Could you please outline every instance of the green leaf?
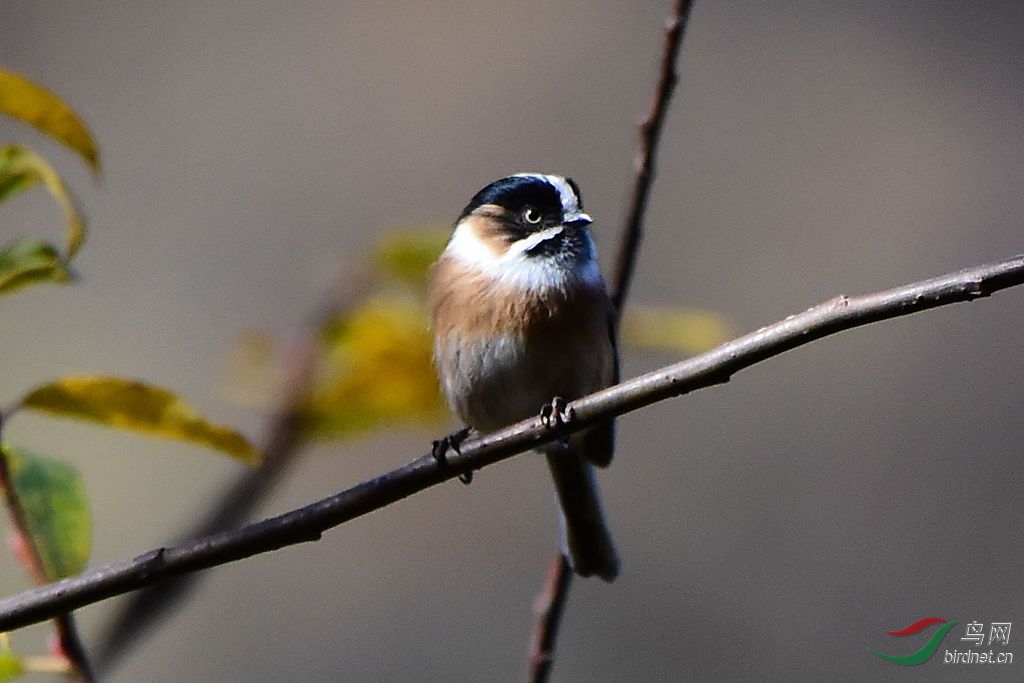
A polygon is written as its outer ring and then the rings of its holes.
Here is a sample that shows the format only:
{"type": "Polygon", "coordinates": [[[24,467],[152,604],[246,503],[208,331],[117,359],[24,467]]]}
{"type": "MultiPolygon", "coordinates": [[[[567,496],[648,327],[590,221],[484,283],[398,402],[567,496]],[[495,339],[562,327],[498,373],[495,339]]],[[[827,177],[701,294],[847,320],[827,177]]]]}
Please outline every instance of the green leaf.
{"type": "Polygon", "coordinates": [[[74,575],[82,571],[88,559],[91,543],[91,516],[80,476],[70,465],[5,445],[4,450],[12,475],[13,486],[25,515],[33,546],[38,550],[46,576],[51,581],[74,575]]]}
{"type": "Polygon", "coordinates": [[[20,401],[19,406],[57,416],[90,421],[118,429],[134,431],[205,446],[228,454],[251,464],[260,464],[260,455],[243,435],[230,428],[208,422],[183,400],[168,390],[136,381],[105,376],[80,376],[65,378],[37,387],[20,401]]]}
{"type": "Polygon", "coordinates": [[[0,202],[8,199],[36,185],[39,181],[39,175],[26,168],[19,160],[14,152],[8,151],[16,148],[12,146],[5,146],[0,157],[0,202]]]}
{"type": "Polygon", "coordinates": [[[69,281],[73,278],[66,268],[56,248],[44,241],[31,238],[21,238],[7,244],[0,251],[0,294],[5,294],[34,283],[43,282],[56,282],[61,283],[69,281]]]}
{"type": "Polygon", "coordinates": [[[70,106],[54,93],[18,74],[0,68],[0,112],[29,124],[80,154],[93,170],[98,174],[100,165],[96,145],[87,127],[70,106]]]}
{"type": "Polygon", "coordinates": [[[24,667],[21,660],[12,652],[8,650],[0,650],[0,683],[6,683],[20,677],[24,672],[24,667]]]}
{"type": "Polygon", "coordinates": [[[6,145],[0,149],[0,199],[32,186],[37,183],[42,183],[64,212],[67,221],[66,236],[66,254],[64,258],[66,262],[72,260],[84,242],[86,236],[85,221],[72,196],[57,172],[41,157],[26,148],[14,145],[6,145]]]}
{"type": "Polygon", "coordinates": [[[34,186],[37,181],[33,175],[22,172],[8,172],[5,168],[2,160],[0,160],[0,201],[3,201],[34,186]]]}

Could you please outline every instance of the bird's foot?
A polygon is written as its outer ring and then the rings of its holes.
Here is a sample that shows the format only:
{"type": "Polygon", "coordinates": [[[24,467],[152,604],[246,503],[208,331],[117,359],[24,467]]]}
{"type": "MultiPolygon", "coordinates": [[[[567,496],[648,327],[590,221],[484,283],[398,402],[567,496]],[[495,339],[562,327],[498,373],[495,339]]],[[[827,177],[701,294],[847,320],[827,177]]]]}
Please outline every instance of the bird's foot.
{"type": "MultiPolygon", "coordinates": [[[[561,397],[554,397],[550,403],[544,405],[540,412],[540,418],[542,423],[546,428],[551,429],[567,424],[575,419],[575,411],[569,407],[567,401],[561,397]]],[[[558,444],[563,448],[569,447],[569,437],[565,436],[558,444]]]]}
{"type": "Polygon", "coordinates": [[[545,427],[551,429],[571,422],[575,417],[575,413],[573,409],[569,408],[566,400],[561,397],[554,397],[550,403],[544,405],[540,412],[540,418],[545,427]]]}
{"type": "MultiPolygon", "coordinates": [[[[431,454],[440,467],[444,468],[448,466],[447,454],[449,450],[454,451],[457,455],[461,455],[460,447],[462,443],[471,433],[471,429],[467,427],[432,442],[431,454]]],[[[473,476],[473,472],[467,472],[458,475],[459,481],[466,485],[471,483],[473,476]]]]}

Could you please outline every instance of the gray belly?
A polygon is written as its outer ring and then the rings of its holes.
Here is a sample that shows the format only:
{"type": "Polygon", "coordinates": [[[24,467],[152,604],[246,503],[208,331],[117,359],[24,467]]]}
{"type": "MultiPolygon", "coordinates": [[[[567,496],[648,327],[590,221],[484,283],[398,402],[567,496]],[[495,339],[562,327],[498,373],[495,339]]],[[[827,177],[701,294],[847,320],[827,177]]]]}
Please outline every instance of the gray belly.
{"type": "Polygon", "coordinates": [[[435,352],[444,391],[453,410],[468,425],[486,433],[538,414],[542,406],[556,396],[570,400],[605,386],[608,380],[603,378],[602,364],[590,348],[590,354],[568,339],[554,349],[527,348],[521,340],[510,337],[466,343],[459,339],[451,337],[437,342],[435,352]]]}

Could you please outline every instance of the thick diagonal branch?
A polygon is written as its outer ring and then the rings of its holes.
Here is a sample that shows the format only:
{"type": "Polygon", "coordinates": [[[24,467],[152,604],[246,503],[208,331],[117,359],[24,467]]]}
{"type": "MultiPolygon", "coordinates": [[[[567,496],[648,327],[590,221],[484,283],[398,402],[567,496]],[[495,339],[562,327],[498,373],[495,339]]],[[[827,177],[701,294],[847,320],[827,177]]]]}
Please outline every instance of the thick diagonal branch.
{"type": "Polygon", "coordinates": [[[523,421],[494,433],[470,438],[442,465],[429,453],[406,465],[304,507],[258,523],[175,546],[157,549],[141,556],[0,600],[0,632],[18,628],[171,577],[202,570],[287,546],[319,539],[322,532],[463,473],[485,467],[616,415],[620,415],[666,399],[725,382],[736,372],[792,349],[837,332],[949,304],[971,300],[1024,283],[1024,254],[1007,260],[963,270],[889,290],[858,297],[841,296],[736,339],[703,354],[622,383],[570,403],[576,419],[554,429],[544,427],[539,418],[523,421]]]}

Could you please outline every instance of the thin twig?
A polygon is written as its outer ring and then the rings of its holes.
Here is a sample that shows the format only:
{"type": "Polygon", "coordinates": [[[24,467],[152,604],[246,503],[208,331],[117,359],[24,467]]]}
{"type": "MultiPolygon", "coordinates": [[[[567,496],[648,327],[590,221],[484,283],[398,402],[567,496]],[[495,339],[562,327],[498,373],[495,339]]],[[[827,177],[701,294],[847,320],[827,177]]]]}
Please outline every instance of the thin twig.
{"type": "MultiPolygon", "coordinates": [[[[672,15],[665,21],[665,32],[659,74],[648,113],[639,125],[639,147],[636,159],[633,185],[622,231],[611,290],[611,296],[616,314],[616,325],[625,304],[635,267],[643,232],[645,211],[653,183],[656,157],[665,118],[678,79],[677,62],[692,7],[692,0],[676,0],[672,15]]],[[[537,600],[547,602],[535,610],[536,618],[530,643],[528,680],[532,683],[543,683],[548,680],[553,661],[559,622],[563,614],[571,585],[571,571],[564,557],[560,554],[554,561],[552,571],[560,580],[549,579],[537,600]]]]}
{"type": "MultiPolygon", "coordinates": [[[[366,293],[372,280],[370,268],[357,268],[340,277],[308,322],[304,337],[290,354],[287,377],[280,402],[268,427],[261,467],[245,472],[216,497],[216,503],[202,518],[180,537],[183,541],[209,536],[243,524],[301,453],[303,440],[302,410],[306,403],[322,352],[320,336],[324,325],[353,307],[366,293]]],[[[169,611],[182,605],[187,594],[199,578],[197,574],[188,574],[135,592],[109,624],[94,657],[97,670],[104,673],[115,667],[120,657],[169,611]]]]}
{"type": "Polygon", "coordinates": [[[693,2],[689,0],[676,0],[673,14],[666,22],[666,35],[659,79],[654,95],[650,111],[640,124],[640,149],[636,158],[635,182],[624,227],[624,233],[615,263],[614,279],[615,287],[611,297],[616,310],[620,310],[628,293],[635,267],[635,261],[642,234],[643,221],[655,173],[656,156],[661,133],[671,97],[678,80],[676,64],[693,2]]]}
{"type": "Polygon", "coordinates": [[[96,680],[90,664],[90,660],[79,635],[75,620],[72,614],[68,612],[54,617],[54,624],[61,654],[67,658],[72,667],[72,675],[84,683],[91,683],[96,680]]]}
{"type": "Polygon", "coordinates": [[[837,332],[953,303],[973,300],[1003,289],[1024,284],[1024,254],[1002,261],[967,269],[885,291],[858,297],[839,297],[734,340],[705,353],[633,379],[569,403],[575,419],[556,427],[546,427],[538,416],[486,435],[472,436],[461,445],[460,453],[450,453],[444,466],[429,452],[404,466],[296,510],[232,531],[224,532],[176,546],[157,549],[146,554],[0,600],[0,632],[47,620],[61,613],[176,576],[205,569],[299,543],[318,540],[322,532],[464,473],[477,470],[614,417],[671,397],[727,382],[733,374],[767,359],[837,332]]]}
{"type": "MultiPolygon", "coordinates": [[[[0,491],[5,501],[9,516],[23,550],[20,557],[34,582],[43,585],[49,582],[44,563],[36,540],[31,532],[27,515],[16,490],[6,454],[0,448],[0,491]]],[[[72,675],[84,683],[91,683],[94,679],[88,655],[80,639],[74,618],[71,612],[52,614],[58,644],[62,655],[70,663],[72,675]]]]}
{"type": "Polygon", "coordinates": [[[529,673],[528,680],[532,682],[546,681],[552,667],[559,626],[564,611],[573,577],[573,571],[564,555],[558,554],[552,563],[544,588],[537,598],[534,604],[535,623],[530,648],[529,673]]]}

